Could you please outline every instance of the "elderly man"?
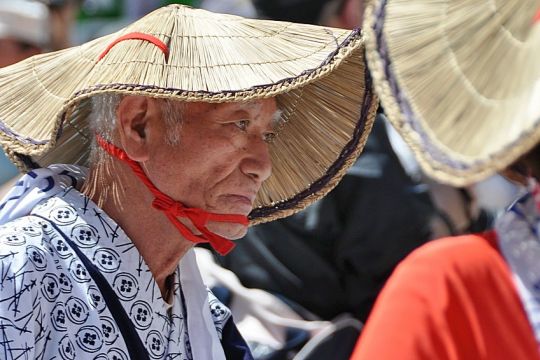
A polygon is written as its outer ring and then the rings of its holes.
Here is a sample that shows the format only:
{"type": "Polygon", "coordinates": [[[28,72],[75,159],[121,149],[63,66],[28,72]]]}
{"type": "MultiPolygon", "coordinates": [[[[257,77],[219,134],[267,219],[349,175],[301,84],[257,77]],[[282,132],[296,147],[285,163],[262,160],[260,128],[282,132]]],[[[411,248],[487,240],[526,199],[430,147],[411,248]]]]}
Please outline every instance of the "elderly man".
{"type": "Polygon", "coordinates": [[[249,20],[175,5],[162,8],[117,33],[74,48],[32,58],[0,71],[0,141],[10,157],[21,169],[29,170],[0,204],[0,293],[3,354],[8,358],[114,359],[220,359],[251,358],[250,352],[233,324],[229,311],[204,287],[191,249],[195,243],[206,242],[223,255],[235,245],[230,241],[244,235],[248,225],[288,216],[328,193],[361,151],[371,127],[377,100],[372,96],[362,54],[362,38],[360,32],[268,21],[249,20]]]}

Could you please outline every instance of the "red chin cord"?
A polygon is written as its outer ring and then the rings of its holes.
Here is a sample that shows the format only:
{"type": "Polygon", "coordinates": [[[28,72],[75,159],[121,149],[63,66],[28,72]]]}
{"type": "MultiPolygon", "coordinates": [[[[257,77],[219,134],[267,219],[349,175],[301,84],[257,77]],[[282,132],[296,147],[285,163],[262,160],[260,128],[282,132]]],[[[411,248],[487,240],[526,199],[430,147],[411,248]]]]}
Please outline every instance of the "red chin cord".
{"type": "Polygon", "coordinates": [[[123,150],[108,142],[99,135],[96,134],[96,139],[99,146],[112,156],[126,163],[152,193],[155,197],[152,203],[152,207],[163,212],[184,238],[194,243],[199,243],[208,242],[220,255],[225,255],[231,251],[235,245],[232,241],[211,232],[206,227],[207,221],[234,223],[247,226],[249,222],[247,216],[235,214],[218,214],[210,213],[198,208],[190,208],[186,207],[180,202],[174,200],[159,190],[151,181],[147,176],[139,163],[129,158],[123,150]],[[195,235],[188,227],[178,220],[178,216],[188,218],[191,222],[201,233],[201,235],[195,235]]]}

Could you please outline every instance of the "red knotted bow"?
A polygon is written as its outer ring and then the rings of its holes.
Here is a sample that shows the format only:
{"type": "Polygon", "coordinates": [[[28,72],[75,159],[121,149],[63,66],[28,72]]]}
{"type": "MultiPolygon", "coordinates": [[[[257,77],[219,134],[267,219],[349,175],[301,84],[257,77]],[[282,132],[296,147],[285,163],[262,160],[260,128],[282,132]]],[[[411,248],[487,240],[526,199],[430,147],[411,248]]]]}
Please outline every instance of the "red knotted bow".
{"type": "Polygon", "coordinates": [[[96,134],[97,144],[112,156],[127,163],[135,174],[136,174],[152,193],[155,197],[152,203],[152,207],[163,212],[184,238],[194,243],[208,242],[220,255],[225,255],[233,249],[235,245],[232,241],[213,233],[206,228],[208,221],[235,223],[247,226],[249,222],[247,217],[243,215],[231,214],[218,214],[210,213],[198,208],[190,208],[186,207],[181,203],[174,200],[159,190],[151,181],[147,176],[139,163],[129,158],[125,152],[121,149],[103,139],[100,135],[96,134]],[[202,235],[194,235],[189,228],[178,219],[178,217],[187,217],[202,235]]]}

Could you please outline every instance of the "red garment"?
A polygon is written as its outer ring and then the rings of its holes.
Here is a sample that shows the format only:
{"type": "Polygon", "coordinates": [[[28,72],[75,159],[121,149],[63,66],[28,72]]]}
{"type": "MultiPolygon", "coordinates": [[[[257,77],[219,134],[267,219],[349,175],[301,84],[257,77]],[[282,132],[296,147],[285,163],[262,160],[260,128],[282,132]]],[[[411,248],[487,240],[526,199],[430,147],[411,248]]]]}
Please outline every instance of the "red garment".
{"type": "Polygon", "coordinates": [[[483,360],[531,360],[540,359],[539,349],[529,322],[513,282],[510,270],[497,249],[495,232],[478,235],[469,235],[437,240],[426,244],[409,255],[396,269],[386,284],[377,301],[357,344],[351,360],[413,360],[449,360],[460,359],[483,360]]]}

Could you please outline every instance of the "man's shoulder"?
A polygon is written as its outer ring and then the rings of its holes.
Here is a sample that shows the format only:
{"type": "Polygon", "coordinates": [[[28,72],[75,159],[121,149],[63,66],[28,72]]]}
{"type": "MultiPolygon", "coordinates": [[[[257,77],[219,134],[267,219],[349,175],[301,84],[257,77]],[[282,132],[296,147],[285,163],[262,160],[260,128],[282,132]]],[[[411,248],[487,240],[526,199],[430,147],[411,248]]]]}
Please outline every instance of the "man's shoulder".
{"type": "Polygon", "coordinates": [[[27,242],[34,242],[39,239],[43,239],[43,237],[47,237],[52,231],[52,230],[48,222],[40,218],[33,215],[28,215],[13,220],[1,225],[0,226],[0,237],[3,241],[1,243],[10,246],[18,246],[27,242]],[[14,238],[10,234],[17,234],[20,235],[14,238]]]}
{"type": "Polygon", "coordinates": [[[9,264],[10,266],[17,265],[24,267],[32,267],[38,269],[44,268],[49,260],[53,260],[56,254],[52,245],[51,240],[54,236],[54,230],[49,223],[38,217],[28,215],[14,220],[0,226],[0,262],[9,264]]]}

